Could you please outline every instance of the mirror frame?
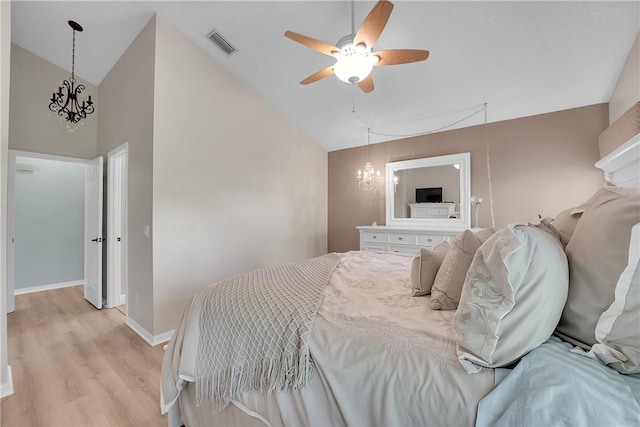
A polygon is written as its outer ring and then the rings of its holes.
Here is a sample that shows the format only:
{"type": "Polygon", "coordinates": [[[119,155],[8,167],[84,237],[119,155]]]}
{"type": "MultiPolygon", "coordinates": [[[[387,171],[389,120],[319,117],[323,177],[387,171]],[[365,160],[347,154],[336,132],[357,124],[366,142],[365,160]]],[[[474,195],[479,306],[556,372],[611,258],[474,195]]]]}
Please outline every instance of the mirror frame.
{"type": "Polygon", "coordinates": [[[470,197],[471,197],[470,184],[470,152],[456,154],[386,163],[386,225],[393,226],[397,226],[435,228],[470,228],[471,220],[470,197]],[[452,165],[454,164],[460,164],[460,218],[455,219],[419,218],[394,218],[395,195],[393,178],[395,171],[427,167],[452,165]]]}

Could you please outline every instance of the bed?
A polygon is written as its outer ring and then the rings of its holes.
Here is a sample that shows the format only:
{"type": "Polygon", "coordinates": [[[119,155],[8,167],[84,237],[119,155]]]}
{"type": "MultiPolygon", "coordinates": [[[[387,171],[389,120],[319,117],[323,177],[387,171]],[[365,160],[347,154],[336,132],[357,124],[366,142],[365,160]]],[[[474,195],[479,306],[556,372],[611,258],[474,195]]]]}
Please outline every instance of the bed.
{"type": "MultiPolygon", "coordinates": [[[[630,297],[620,306],[621,289],[616,289],[615,302],[603,301],[606,314],[618,310],[615,319],[598,323],[592,347],[576,340],[570,344],[573,325],[567,316],[581,296],[568,283],[569,264],[563,247],[569,240],[546,222],[536,227],[516,223],[480,240],[463,273],[464,284],[455,309],[439,310],[431,308],[450,291],[416,297],[415,275],[416,257],[410,255],[353,251],[239,276],[206,288],[195,295],[166,351],[162,372],[161,409],[170,413],[169,425],[219,425],[266,426],[289,425],[527,425],[535,424],[624,425],[640,424],[640,372],[627,358],[633,359],[640,343],[616,347],[614,332],[624,311],[627,322],[640,321],[640,307],[634,307],[638,277],[636,240],[640,241],[640,226],[628,237],[624,272],[630,297]],[[297,322],[294,327],[272,323],[289,316],[277,308],[250,326],[249,338],[235,332],[237,318],[244,322],[254,309],[248,301],[238,302],[223,289],[250,289],[249,301],[265,300],[266,307],[279,307],[265,291],[275,282],[288,282],[283,292],[290,300],[287,304],[308,315],[308,322],[297,322]],[[289,363],[283,368],[272,363],[258,368],[251,364],[250,348],[262,339],[267,347],[272,342],[290,350],[274,357],[289,363]],[[512,331],[528,321],[536,323],[523,334],[512,331]],[[492,331],[480,330],[473,319],[482,317],[492,331]],[[562,253],[557,264],[545,258],[553,251],[562,253]],[[282,329],[282,335],[266,338],[273,327],[282,329]],[[303,286],[312,280],[322,284],[312,289],[303,286]],[[493,269],[494,258],[500,258],[500,269],[493,269]],[[566,406],[576,408],[567,419],[566,406]],[[566,276],[564,292],[558,277],[566,276]],[[562,329],[564,340],[552,335],[562,329]],[[608,342],[601,330],[608,325],[608,342]],[[251,371],[259,371],[258,378],[251,378],[251,371]],[[223,377],[218,374],[217,366],[222,366],[223,377]],[[227,370],[227,361],[236,367],[227,370]]],[[[598,163],[609,181],[624,179],[624,185],[638,187],[640,141],[637,137],[598,163]]],[[[568,218],[584,211],[576,206],[567,212],[568,218]]],[[[438,268],[448,264],[446,253],[438,268]]]]}

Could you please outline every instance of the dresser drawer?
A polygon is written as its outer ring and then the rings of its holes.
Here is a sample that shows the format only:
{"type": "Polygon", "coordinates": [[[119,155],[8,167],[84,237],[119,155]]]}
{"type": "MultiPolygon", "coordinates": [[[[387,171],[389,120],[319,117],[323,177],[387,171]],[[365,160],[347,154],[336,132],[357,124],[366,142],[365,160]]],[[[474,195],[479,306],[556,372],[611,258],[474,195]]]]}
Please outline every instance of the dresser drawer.
{"type": "Polygon", "coordinates": [[[446,207],[440,207],[436,208],[431,208],[430,211],[430,217],[433,218],[445,218],[445,219],[449,217],[449,209],[446,207]]]}
{"type": "Polygon", "coordinates": [[[378,245],[379,244],[366,244],[361,247],[361,250],[365,251],[382,252],[388,251],[386,245],[382,244],[378,245]]]}
{"type": "Polygon", "coordinates": [[[424,246],[428,246],[433,247],[445,240],[447,240],[447,235],[436,235],[418,234],[416,237],[417,245],[424,246]]]}
{"type": "Polygon", "coordinates": [[[389,245],[388,247],[388,251],[391,252],[398,253],[402,253],[414,255],[418,253],[419,249],[418,247],[414,246],[389,245]]]}
{"type": "Polygon", "coordinates": [[[392,244],[398,244],[415,245],[415,241],[414,234],[398,233],[389,233],[388,236],[388,242],[392,244]]]}
{"type": "Polygon", "coordinates": [[[366,242],[379,242],[382,244],[386,243],[387,233],[380,232],[376,232],[366,231],[363,234],[363,240],[366,242]]]}

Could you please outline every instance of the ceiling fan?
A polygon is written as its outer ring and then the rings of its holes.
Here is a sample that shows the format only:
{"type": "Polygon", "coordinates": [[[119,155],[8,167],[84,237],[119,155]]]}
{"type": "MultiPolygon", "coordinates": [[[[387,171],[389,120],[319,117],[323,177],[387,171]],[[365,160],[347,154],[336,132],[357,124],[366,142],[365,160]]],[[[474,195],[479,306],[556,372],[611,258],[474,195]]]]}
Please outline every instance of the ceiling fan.
{"type": "Polygon", "coordinates": [[[330,75],[334,74],[341,80],[348,83],[357,84],[363,92],[368,93],[374,90],[373,80],[370,74],[374,66],[381,66],[402,64],[427,60],[430,51],[411,49],[398,49],[373,52],[372,48],[380,36],[389,18],[394,7],[392,3],[386,0],[379,0],[364,20],[357,32],[354,31],[353,12],[353,0],[351,4],[352,16],[351,34],[342,37],[335,46],[291,31],[286,31],[285,36],[312,49],[335,58],[336,62],[332,65],[313,74],[300,82],[304,85],[312,83],[330,75]]]}

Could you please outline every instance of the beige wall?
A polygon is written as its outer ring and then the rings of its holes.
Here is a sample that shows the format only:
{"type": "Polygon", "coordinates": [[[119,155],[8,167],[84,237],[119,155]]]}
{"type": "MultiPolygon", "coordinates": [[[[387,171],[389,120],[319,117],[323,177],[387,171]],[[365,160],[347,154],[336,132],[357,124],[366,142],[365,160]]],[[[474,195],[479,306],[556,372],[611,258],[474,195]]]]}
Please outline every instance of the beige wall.
{"type": "Polygon", "coordinates": [[[609,103],[609,124],[611,124],[619,118],[630,108],[636,103],[640,101],[640,34],[639,34],[630,50],[629,54],[616,84],[609,103]]]}
{"type": "Polygon", "coordinates": [[[155,17],[145,27],[103,80],[98,88],[102,94],[97,108],[100,119],[98,123],[98,154],[106,157],[108,152],[128,141],[129,156],[128,177],[128,316],[152,334],[153,330],[153,314],[152,233],[147,238],[143,233],[146,226],[152,227],[153,112],[154,100],[155,17]]]}
{"type": "MultiPolygon", "coordinates": [[[[490,226],[490,219],[486,161],[485,134],[490,146],[491,167],[497,228],[513,222],[532,220],[538,215],[553,216],[563,209],[578,204],[590,196],[603,181],[602,173],[592,165],[598,160],[598,135],[608,126],[608,112],[607,103],[489,124],[485,126],[477,126],[413,138],[372,145],[370,149],[374,166],[382,171],[387,162],[465,152],[471,152],[471,193],[483,198],[479,217],[481,226],[490,226]]],[[[359,191],[355,172],[366,161],[366,147],[329,152],[329,206],[328,251],[344,251],[358,249],[359,239],[355,226],[370,224],[375,221],[379,224],[385,224],[385,205],[384,182],[374,191],[359,191]]]]}
{"type": "Polygon", "coordinates": [[[327,153],[249,88],[230,74],[225,68],[197,47],[172,25],[158,16],[157,23],[153,168],[154,278],[154,302],[155,335],[175,328],[183,310],[197,289],[228,276],[262,267],[320,255],[326,252],[327,200],[327,153]]]}
{"type": "MultiPolygon", "coordinates": [[[[63,80],[71,77],[69,72],[52,64],[13,43],[11,51],[11,86],[9,122],[9,148],[18,150],[88,159],[95,158],[97,150],[97,119],[99,109],[87,118],[83,125],[73,132],[69,132],[59,116],[48,109],[48,100],[63,80]]],[[[79,82],[85,84],[87,88],[83,95],[91,94],[97,105],[99,100],[97,88],[78,78],[79,82]]],[[[76,59],[82,62],[82,54],[76,59]]]]}
{"type": "Polygon", "coordinates": [[[7,236],[6,220],[7,216],[7,170],[8,148],[9,106],[11,40],[11,2],[0,1],[0,390],[2,390],[2,396],[9,392],[13,385],[9,383],[8,372],[7,331],[7,266],[6,262],[7,236]]]}

